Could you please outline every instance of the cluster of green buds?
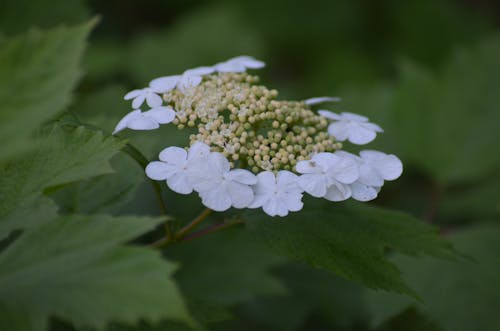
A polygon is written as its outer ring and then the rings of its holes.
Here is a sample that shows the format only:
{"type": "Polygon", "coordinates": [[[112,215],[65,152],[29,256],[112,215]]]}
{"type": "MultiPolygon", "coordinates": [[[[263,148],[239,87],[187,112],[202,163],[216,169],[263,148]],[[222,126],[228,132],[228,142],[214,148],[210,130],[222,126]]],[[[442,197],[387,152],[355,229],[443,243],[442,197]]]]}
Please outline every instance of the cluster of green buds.
{"type": "Polygon", "coordinates": [[[277,100],[278,92],[257,84],[259,80],[258,76],[242,73],[218,73],[207,76],[199,85],[181,90],[177,89],[169,91],[163,95],[164,101],[176,110],[177,116],[172,123],[180,128],[195,127],[198,131],[190,136],[190,145],[196,142],[203,142],[209,146],[213,152],[219,152],[229,159],[232,167],[251,169],[255,173],[262,171],[293,170],[298,161],[307,160],[311,155],[323,152],[333,152],[343,146],[327,133],[328,120],[315,113],[302,101],[277,100]]]}

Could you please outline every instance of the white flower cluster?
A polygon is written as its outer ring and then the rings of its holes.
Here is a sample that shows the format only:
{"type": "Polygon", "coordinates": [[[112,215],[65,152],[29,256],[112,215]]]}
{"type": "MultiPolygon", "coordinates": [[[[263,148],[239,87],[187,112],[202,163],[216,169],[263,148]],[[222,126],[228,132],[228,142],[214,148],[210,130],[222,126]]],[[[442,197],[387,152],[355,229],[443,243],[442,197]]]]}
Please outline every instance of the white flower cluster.
{"type": "Polygon", "coordinates": [[[174,75],[156,78],[149,83],[149,87],[133,90],[128,93],[124,96],[124,100],[132,100],[132,107],[134,110],[125,116],[116,126],[113,135],[127,128],[134,130],[150,130],[159,128],[159,124],[167,124],[173,121],[175,117],[175,113],[171,107],[162,107],[163,101],[161,95],[177,88],[182,91],[192,87],[196,87],[202,82],[203,76],[211,74],[215,72],[245,72],[247,68],[256,69],[264,67],[264,63],[248,56],[239,56],[209,67],[207,66],[195,68],[187,70],[181,75],[174,75]],[[145,112],[141,112],[139,108],[144,104],[144,100],[151,109],[145,112]],[[161,114],[168,112],[167,116],[161,114]]]}
{"type": "Polygon", "coordinates": [[[247,56],[240,56],[210,67],[201,67],[185,71],[182,75],[161,77],[152,81],[148,88],[131,91],[124,99],[133,99],[133,107],[138,108],[145,102],[152,108],[144,112],[137,108],[124,117],[115,128],[115,133],[127,128],[138,130],[157,129],[160,124],[173,123],[182,129],[189,119],[192,128],[198,123],[198,135],[192,135],[189,149],[174,146],[165,148],[159,155],[159,161],[153,161],[144,169],[150,179],[165,181],[170,189],[181,194],[198,193],[204,205],[216,211],[224,211],[230,208],[262,208],[269,216],[285,216],[291,211],[300,211],[303,206],[302,198],[304,193],[331,201],[341,201],[351,198],[360,201],[368,201],[376,198],[384,182],[398,178],[402,172],[402,162],[395,156],[372,150],[362,150],[358,156],[339,149],[343,146],[338,141],[347,141],[359,145],[371,142],[382,129],[363,116],[345,112],[338,114],[325,110],[318,111],[318,115],[310,110],[310,106],[325,102],[335,102],[341,99],[334,97],[321,97],[308,99],[301,102],[273,100],[278,93],[251,84],[257,82],[255,77],[229,73],[243,73],[248,69],[263,68],[264,63],[247,56]],[[228,111],[230,115],[228,123],[221,114],[228,111]],[[191,115],[186,120],[186,111],[191,115]]]}

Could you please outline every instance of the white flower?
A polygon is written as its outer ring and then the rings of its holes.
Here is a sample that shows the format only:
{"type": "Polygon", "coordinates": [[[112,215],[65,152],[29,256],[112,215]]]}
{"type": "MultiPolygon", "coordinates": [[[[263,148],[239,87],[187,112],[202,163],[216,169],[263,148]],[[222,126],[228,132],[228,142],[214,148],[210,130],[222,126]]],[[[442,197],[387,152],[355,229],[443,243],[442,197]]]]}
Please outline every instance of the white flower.
{"type": "Polygon", "coordinates": [[[367,144],[376,138],[376,132],[383,132],[382,128],[376,124],[369,122],[367,117],[347,112],[340,113],[340,115],[326,110],[320,110],[318,113],[322,116],[335,121],[329,125],[328,130],[329,134],[335,137],[337,140],[342,141],[348,140],[354,144],[360,145],[367,144]]]}
{"type": "Polygon", "coordinates": [[[359,179],[350,185],[352,192],[352,197],[359,201],[368,201],[376,198],[380,189],[384,184],[384,180],[394,180],[400,176],[402,172],[402,162],[394,155],[389,155],[378,151],[366,150],[360,152],[360,157],[344,151],[338,151],[334,154],[353,159],[358,164],[359,170],[359,179]]]}
{"type": "Polygon", "coordinates": [[[326,102],[337,102],[341,101],[341,98],[337,97],[323,96],[325,97],[317,97],[311,98],[304,100],[304,103],[309,106],[318,104],[326,102]]]}
{"type": "Polygon", "coordinates": [[[256,184],[258,178],[248,170],[240,169],[235,169],[231,170],[229,162],[221,153],[214,152],[209,155],[206,164],[198,163],[197,171],[194,175],[194,189],[199,192],[203,204],[208,207],[216,211],[225,211],[231,207],[240,208],[245,208],[254,200],[254,194],[251,185],[256,184]]]}
{"type": "Polygon", "coordinates": [[[176,75],[168,76],[157,78],[153,80],[149,83],[150,88],[159,93],[165,93],[177,88],[181,90],[184,90],[188,88],[197,86],[201,83],[203,75],[211,74],[215,71],[214,67],[198,67],[191,69],[187,70],[181,75],[176,75]]]}
{"type": "Polygon", "coordinates": [[[136,109],[140,107],[146,99],[147,104],[152,108],[158,107],[162,105],[162,98],[157,93],[161,92],[155,88],[144,88],[140,89],[133,90],[127,93],[124,97],[125,100],[133,99],[132,104],[132,108],[136,109]]]}
{"type": "Polygon", "coordinates": [[[224,62],[219,63],[214,66],[215,70],[219,72],[245,72],[247,68],[252,69],[257,69],[265,67],[265,63],[254,58],[249,56],[239,56],[230,59],[224,62]]]}
{"type": "Polygon", "coordinates": [[[299,186],[312,196],[317,197],[323,197],[328,200],[333,201],[340,201],[348,199],[351,195],[351,190],[349,185],[357,180],[359,176],[357,163],[351,159],[329,153],[320,153],[313,156],[311,160],[306,160],[298,162],[296,166],[297,172],[302,173],[298,181],[299,186]]]}
{"type": "Polygon", "coordinates": [[[154,108],[142,113],[140,109],[136,109],[129,113],[123,118],[119,122],[116,126],[112,134],[115,134],[127,128],[135,130],[150,130],[159,128],[160,124],[165,124],[169,123],[173,121],[176,115],[174,110],[170,106],[162,107],[158,107],[154,108]]]}
{"type": "Polygon", "coordinates": [[[249,208],[256,208],[263,207],[264,212],[271,216],[286,216],[289,211],[298,211],[302,209],[303,205],[302,201],[303,191],[298,184],[298,176],[286,170],[280,170],[275,177],[274,172],[268,171],[261,172],[257,175],[258,183],[253,187],[255,196],[254,201],[250,204],[249,208]]]}
{"type": "Polygon", "coordinates": [[[177,193],[188,194],[193,191],[194,182],[197,172],[197,165],[205,163],[210,151],[210,147],[201,142],[197,142],[190,147],[189,152],[182,148],[173,146],[164,149],[159,155],[160,161],[154,161],[149,163],[145,170],[147,176],[154,180],[166,180],[168,187],[177,193]]]}

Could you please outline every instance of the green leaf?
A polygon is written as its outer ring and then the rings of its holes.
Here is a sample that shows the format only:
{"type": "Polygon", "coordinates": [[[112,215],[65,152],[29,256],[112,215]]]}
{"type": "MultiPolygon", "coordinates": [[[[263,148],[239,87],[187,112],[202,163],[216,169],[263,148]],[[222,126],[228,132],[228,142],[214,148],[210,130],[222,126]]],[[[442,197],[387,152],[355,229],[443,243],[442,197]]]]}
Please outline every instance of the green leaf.
{"type": "Polygon", "coordinates": [[[33,154],[26,158],[7,164],[0,169],[0,236],[6,236],[13,230],[29,226],[29,222],[23,222],[19,215],[26,212],[33,214],[30,210],[36,205],[40,205],[40,200],[45,189],[55,186],[84,179],[95,176],[112,172],[109,161],[116,152],[123,146],[123,142],[113,137],[104,137],[102,133],[88,130],[82,127],[67,131],[59,127],[55,126],[51,132],[41,141],[33,154]]]}
{"type": "Polygon", "coordinates": [[[0,255],[0,305],[8,308],[0,311],[0,320],[19,319],[22,313],[27,319],[43,316],[45,321],[49,316],[56,316],[75,324],[101,328],[111,321],[134,323],[140,318],[152,321],[168,318],[187,320],[187,313],[175,284],[170,278],[175,269],[174,264],[163,260],[157,252],[144,248],[123,246],[122,244],[153,228],[164,220],[157,218],[94,216],[74,216],[60,217],[36,228],[26,231],[0,255]]]}
{"type": "Polygon", "coordinates": [[[435,76],[416,66],[407,64],[403,68],[403,78],[401,86],[397,90],[392,109],[394,113],[393,121],[394,135],[404,151],[407,158],[414,161],[443,182],[462,181],[471,181],[494,171],[500,163],[500,154],[491,152],[491,141],[499,141],[500,131],[495,128],[500,118],[500,113],[497,108],[497,97],[500,93],[500,37],[485,40],[472,50],[457,52],[443,69],[435,76]]]}
{"type": "Polygon", "coordinates": [[[0,6],[0,31],[9,34],[24,32],[29,28],[35,27],[47,28],[62,24],[77,24],[87,19],[89,15],[88,10],[83,0],[47,0],[35,2],[28,0],[3,0],[0,6]]]}
{"type": "Polygon", "coordinates": [[[156,32],[141,36],[135,40],[128,52],[130,54],[129,59],[130,71],[138,83],[144,84],[157,77],[176,74],[193,67],[203,65],[212,65],[238,55],[247,54],[258,57],[262,52],[262,43],[252,24],[244,24],[235,8],[226,4],[221,4],[202,8],[189,14],[172,27],[165,31],[156,32]],[[204,62],[200,63],[201,58],[204,62]]]}
{"type": "Polygon", "coordinates": [[[438,261],[430,258],[417,260],[400,256],[393,260],[403,271],[405,279],[412,283],[423,298],[423,303],[415,302],[405,297],[383,293],[368,292],[367,299],[373,318],[373,323],[378,325],[386,319],[399,313],[413,305],[420,311],[437,322],[446,330],[454,331],[483,330],[500,330],[500,319],[498,312],[500,305],[500,261],[498,254],[500,247],[500,226],[489,225],[465,230],[452,235],[450,239],[459,251],[471,256],[473,260],[469,259],[464,259],[457,261],[438,261]]]}
{"type": "Polygon", "coordinates": [[[351,207],[338,206],[330,202],[324,202],[317,199],[310,199],[302,212],[291,214],[283,221],[265,217],[260,213],[249,218],[246,226],[256,239],[264,243],[274,252],[309,264],[314,267],[325,269],[348,279],[355,280],[370,288],[377,288],[417,296],[415,292],[404,283],[396,266],[386,259],[385,250],[390,249],[410,255],[423,255],[450,256],[450,245],[439,237],[436,229],[420,221],[402,213],[355,204],[351,207]]]}
{"type": "Polygon", "coordinates": [[[95,214],[101,213],[110,214],[115,214],[121,210],[127,203],[133,199],[140,184],[144,183],[145,179],[144,170],[135,163],[129,156],[122,153],[117,155],[110,161],[115,173],[103,175],[97,177],[72,183],[54,192],[51,196],[57,203],[60,208],[60,213],[95,214]]]}
{"type": "Polygon", "coordinates": [[[79,67],[80,59],[84,49],[87,36],[96,21],[92,20],[88,23],[71,28],[63,27],[46,31],[35,30],[17,37],[4,41],[0,50],[0,98],[2,102],[0,106],[0,140],[10,142],[2,147],[0,154],[0,161],[29,150],[33,143],[31,136],[38,127],[68,105],[72,91],[81,73],[79,67]]]}
{"type": "Polygon", "coordinates": [[[236,228],[226,230],[171,247],[167,251],[168,255],[178,262],[182,266],[176,274],[176,278],[183,293],[192,300],[199,300],[210,303],[227,305],[246,301],[259,294],[268,294],[285,293],[284,288],[280,282],[269,273],[270,269],[284,262],[283,258],[269,254],[265,248],[253,241],[247,233],[241,229],[236,228]]]}

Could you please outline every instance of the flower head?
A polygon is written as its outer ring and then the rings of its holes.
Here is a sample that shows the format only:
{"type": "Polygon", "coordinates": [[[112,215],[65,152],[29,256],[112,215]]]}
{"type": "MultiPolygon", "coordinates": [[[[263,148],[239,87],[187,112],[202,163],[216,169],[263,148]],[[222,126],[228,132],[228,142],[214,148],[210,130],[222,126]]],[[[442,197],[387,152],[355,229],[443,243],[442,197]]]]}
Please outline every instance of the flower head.
{"type": "Polygon", "coordinates": [[[146,112],[142,112],[138,109],[134,110],[128,114],[121,120],[119,122],[113,131],[113,135],[127,128],[135,130],[148,130],[155,129],[159,128],[160,124],[165,124],[169,123],[173,121],[175,117],[175,112],[170,106],[157,107],[153,108],[146,112]]]}
{"type": "Polygon", "coordinates": [[[262,172],[257,175],[258,181],[254,188],[255,198],[248,208],[257,208],[262,207],[265,212],[271,216],[286,216],[291,211],[298,211],[302,209],[303,205],[302,201],[303,191],[298,184],[298,176],[286,170],[282,170],[275,175],[273,172],[269,171],[262,172]]]}
{"type": "Polygon", "coordinates": [[[359,176],[359,172],[356,163],[352,159],[329,153],[320,153],[315,155],[309,160],[300,161],[296,167],[297,172],[302,174],[299,178],[298,183],[301,188],[314,197],[322,197],[332,201],[341,201],[347,199],[351,196],[351,191],[349,185],[357,180],[359,176]]]}
{"type": "Polygon", "coordinates": [[[176,147],[166,147],[159,155],[160,161],[154,161],[149,163],[145,170],[148,177],[155,180],[166,180],[168,187],[177,193],[188,194],[192,192],[195,184],[194,180],[198,173],[198,165],[205,163],[209,153],[209,147],[201,143],[192,146],[189,150],[189,152],[182,148],[176,147]]]}
{"type": "Polygon", "coordinates": [[[351,197],[361,201],[367,201],[375,198],[386,180],[396,179],[402,172],[401,162],[394,156],[375,151],[362,151],[359,156],[343,151],[341,141],[348,140],[356,144],[363,144],[373,140],[382,129],[363,116],[350,113],[337,114],[322,110],[317,113],[310,107],[323,102],[335,102],[341,99],[334,97],[319,97],[299,101],[278,99],[278,92],[259,84],[259,77],[246,73],[246,69],[264,68],[264,63],[249,56],[240,56],[218,64],[186,70],[182,74],[161,77],[152,80],[147,88],[130,92],[126,97],[139,107],[145,101],[159,105],[144,113],[137,109],[126,115],[115,128],[115,133],[127,128],[138,130],[156,129],[162,124],[171,123],[181,129],[188,127],[191,131],[187,148],[173,146],[165,148],[159,155],[160,160],[151,162],[146,168],[146,174],[151,179],[165,181],[173,191],[183,194],[197,192],[205,206],[217,211],[224,211],[230,208],[261,208],[270,216],[285,216],[290,212],[302,210],[302,193],[332,201],[341,201],[351,197]]]}
{"type": "Polygon", "coordinates": [[[134,109],[138,109],[145,101],[152,108],[162,106],[162,98],[158,95],[159,91],[154,88],[144,88],[142,89],[138,89],[128,92],[124,97],[125,100],[133,99],[132,106],[134,109]]]}
{"type": "Polygon", "coordinates": [[[257,177],[248,170],[240,169],[230,169],[230,163],[221,153],[213,152],[208,157],[205,164],[198,164],[198,172],[196,181],[194,187],[199,193],[204,205],[216,211],[223,211],[229,209],[231,206],[237,208],[245,208],[254,200],[254,193],[251,186],[257,182],[257,177]]]}
{"type": "Polygon", "coordinates": [[[347,140],[354,144],[361,145],[367,144],[375,139],[377,132],[383,132],[382,128],[376,124],[369,122],[367,117],[361,115],[345,112],[338,114],[325,110],[320,110],[319,114],[324,117],[334,121],[329,125],[328,130],[329,134],[336,137],[337,140],[342,141],[347,140]]]}
{"type": "Polygon", "coordinates": [[[384,180],[396,180],[402,173],[402,162],[394,155],[389,155],[378,151],[366,150],[360,152],[360,157],[344,151],[337,151],[335,154],[345,158],[349,158],[357,163],[359,174],[359,178],[350,185],[352,192],[352,197],[359,201],[369,201],[376,198],[380,189],[384,184],[384,180]]]}

